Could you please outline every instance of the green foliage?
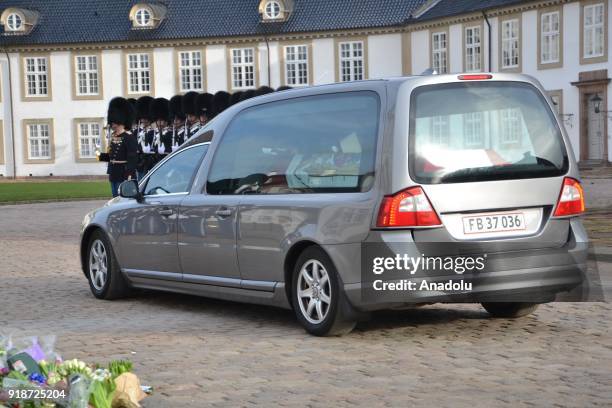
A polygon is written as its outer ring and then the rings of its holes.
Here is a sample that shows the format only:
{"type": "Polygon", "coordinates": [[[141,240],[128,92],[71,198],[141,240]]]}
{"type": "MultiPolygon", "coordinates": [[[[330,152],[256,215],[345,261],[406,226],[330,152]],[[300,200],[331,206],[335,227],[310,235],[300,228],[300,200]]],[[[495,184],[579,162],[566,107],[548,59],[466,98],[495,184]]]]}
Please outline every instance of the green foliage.
{"type": "Polygon", "coordinates": [[[94,381],[92,384],[91,393],[89,402],[93,407],[98,408],[111,408],[114,394],[116,387],[112,378],[109,378],[103,381],[94,381]]]}
{"type": "Polygon", "coordinates": [[[133,368],[133,362],[126,360],[116,360],[109,363],[108,368],[111,374],[113,379],[117,378],[119,376],[124,373],[131,372],[133,368]]]}

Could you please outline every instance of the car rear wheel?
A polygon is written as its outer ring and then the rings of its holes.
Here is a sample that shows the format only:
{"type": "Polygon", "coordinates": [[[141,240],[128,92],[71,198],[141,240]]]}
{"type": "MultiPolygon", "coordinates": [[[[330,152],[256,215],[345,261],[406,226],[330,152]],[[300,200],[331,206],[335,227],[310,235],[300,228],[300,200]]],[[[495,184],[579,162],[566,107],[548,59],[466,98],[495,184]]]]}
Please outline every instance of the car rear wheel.
{"type": "Polygon", "coordinates": [[[298,320],[309,333],[319,336],[330,336],[346,334],[355,327],[356,322],[348,316],[347,310],[350,308],[342,290],[336,269],[328,256],[320,247],[309,247],[301,254],[296,264],[293,275],[292,290],[293,307],[298,320]]]}
{"type": "Polygon", "coordinates": [[[509,302],[486,302],[481,304],[485,310],[494,317],[507,318],[516,318],[525,316],[531,314],[538,308],[539,304],[535,303],[509,302]]]}
{"type": "Polygon", "coordinates": [[[123,275],[117,262],[110,243],[107,237],[100,231],[95,231],[90,238],[87,255],[86,272],[92,294],[99,299],[111,300],[121,298],[129,295],[130,289],[123,275]]]}

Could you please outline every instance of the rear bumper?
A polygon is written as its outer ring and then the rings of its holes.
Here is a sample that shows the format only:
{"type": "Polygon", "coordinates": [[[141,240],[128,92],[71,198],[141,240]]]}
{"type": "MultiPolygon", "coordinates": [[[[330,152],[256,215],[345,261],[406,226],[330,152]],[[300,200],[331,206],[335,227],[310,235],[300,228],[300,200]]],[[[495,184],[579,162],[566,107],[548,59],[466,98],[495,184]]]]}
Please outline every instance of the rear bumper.
{"type": "MultiPolygon", "coordinates": [[[[499,272],[489,272],[471,276],[448,275],[425,278],[409,278],[414,284],[415,290],[400,289],[374,294],[372,290],[374,282],[345,284],[344,289],[349,302],[358,309],[364,311],[370,311],[424,303],[459,303],[466,302],[470,303],[491,302],[526,302],[543,303],[552,301],[557,293],[569,291],[581,284],[585,277],[587,265],[583,263],[579,264],[512,270],[507,270],[499,272]],[[456,289],[445,290],[437,290],[437,286],[447,284],[453,282],[456,289]],[[428,288],[436,287],[436,290],[421,289],[424,281],[428,288]]],[[[401,283],[397,280],[385,281],[385,283],[401,283]]],[[[378,282],[377,287],[383,287],[378,282]]]]}

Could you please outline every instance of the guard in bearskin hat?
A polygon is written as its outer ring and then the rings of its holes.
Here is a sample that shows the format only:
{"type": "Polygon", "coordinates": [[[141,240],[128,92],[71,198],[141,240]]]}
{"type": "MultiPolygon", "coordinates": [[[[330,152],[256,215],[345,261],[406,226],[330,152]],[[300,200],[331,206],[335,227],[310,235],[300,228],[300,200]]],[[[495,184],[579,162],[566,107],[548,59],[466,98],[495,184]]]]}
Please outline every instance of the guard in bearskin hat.
{"type": "Polygon", "coordinates": [[[256,91],[252,89],[244,91],[243,92],[241,95],[241,99],[240,100],[241,102],[247,100],[256,96],[256,91]]]}
{"type": "Polygon", "coordinates": [[[107,172],[111,185],[111,189],[113,197],[117,197],[119,192],[119,185],[125,181],[136,177],[137,153],[138,147],[137,136],[128,131],[134,122],[134,111],[132,105],[125,99],[121,97],[116,97],[110,101],[108,109],[107,118],[109,124],[112,131],[108,147],[108,152],[99,154],[99,161],[108,162],[107,172]]]}
{"type": "MultiPolygon", "coordinates": [[[[136,112],[137,106],[137,100],[134,98],[129,98],[127,99],[131,106],[134,112],[136,112]]],[[[137,120],[135,120],[131,128],[131,132],[137,135],[138,131],[138,124],[137,120]]]]}
{"type": "Polygon", "coordinates": [[[207,124],[211,118],[212,108],[212,103],[213,95],[209,93],[203,93],[199,94],[196,100],[196,105],[199,116],[199,120],[202,127],[207,124]]]}
{"type": "Polygon", "coordinates": [[[172,147],[173,143],[173,133],[172,128],[170,125],[170,108],[169,101],[164,98],[156,98],[151,102],[150,111],[151,118],[154,123],[155,135],[155,141],[154,143],[157,147],[157,161],[162,160],[165,156],[173,151],[172,147]]]}
{"type": "Polygon", "coordinates": [[[278,87],[276,91],[278,92],[288,90],[294,89],[290,86],[284,85],[279,87],[278,87]]]}
{"type": "Polygon", "coordinates": [[[230,100],[231,96],[228,92],[222,91],[218,91],[213,97],[212,104],[212,108],[214,116],[217,116],[230,106],[230,100]]]}
{"type": "Polygon", "coordinates": [[[186,115],[187,133],[186,137],[188,139],[200,130],[201,125],[199,121],[200,117],[197,104],[198,93],[194,91],[191,91],[186,93],[183,97],[182,101],[182,105],[183,111],[186,115]]]}
{"type": "Polygon", "coordinates": [[[240,102],[242,97],[243,91],[239,91],[232,93],[230,99],[230,106],[232,106],[240,102]]]}
{"type": "Polygon", "coordinates": [[[180,95],[176,95],[170,99],[170,116],[172,123],[172,138],[173,140],[172,149],[175,150],[183,144],[186,140],[186,117],[183,111],[182,106],[182,102],[183,96],[180,95]]]}
{"type": "Polygon", "coordinates": [[[138,141],[138,156],[137,175],[139,180],[142,179],[151,167],[151,163],[154,163],[155,146],[154,145],[154,131],[151,125],[150,113],[149,111],[151,102],[153,101],[153,98],[149,96],[142,96],[136,102],[136,120],[137,120],[135,133],[138,141]]]}
{"type": "Polygon", "coordinates": [[[267,86],[262,86],[256,90],[255,93],[256,96],[260,96],[276,92],[271,87],[267,86]]]}

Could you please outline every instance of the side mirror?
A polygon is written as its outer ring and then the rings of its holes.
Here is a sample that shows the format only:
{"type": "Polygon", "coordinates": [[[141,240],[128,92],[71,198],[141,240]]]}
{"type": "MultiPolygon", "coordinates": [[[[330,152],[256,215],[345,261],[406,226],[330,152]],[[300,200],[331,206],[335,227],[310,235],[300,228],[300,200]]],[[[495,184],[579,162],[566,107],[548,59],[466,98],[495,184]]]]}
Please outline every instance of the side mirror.
{"type": "Polygon", "coordinates": [[[129,180],[122,183],[119,187],[119,195],[124,198],[135,199],[140,202],[142,196],[140,192],[138,184],[136,180],[129,180]]]}

